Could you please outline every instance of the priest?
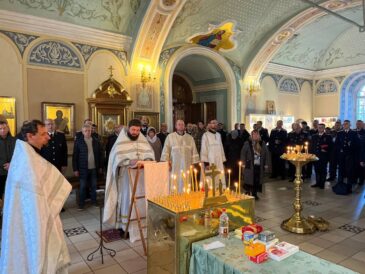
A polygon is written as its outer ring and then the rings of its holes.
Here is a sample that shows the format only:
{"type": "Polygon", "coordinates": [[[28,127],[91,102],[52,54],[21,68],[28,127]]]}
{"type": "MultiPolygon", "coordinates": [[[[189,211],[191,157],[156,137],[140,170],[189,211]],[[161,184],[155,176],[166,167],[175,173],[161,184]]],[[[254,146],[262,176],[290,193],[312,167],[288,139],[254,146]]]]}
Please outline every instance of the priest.
{"type": "Polygon", "coordinates": [[[161,157],[161,161],[166,161],[170,163],[171,167],[171,174],[177,175],[178,181],[178,191],[182,193],[184,185],[183,179],[181,175],[181,170],[185,172],[185,171],[189,170],[190,166],[199,162],[199,157],[193,137],[189,134],[185,133],[185,124],[183,120],[177,120],[175,124],[176,132],[169,134],[166,139],[165,142],[161,157]]]}
{"type": "MultiPolygon", "coordinates": [[[[208,127],[208,131],[203,134],[201,146],[201,151],[200,158],[201,156],[201,161],[205,163],[205,165],[210,165],[214,164],[219,171],[224,171],[224,167],[223,163],[227,160],[226,159],[220,134],[217,132],[218,124],[218,120],[210,120],[208,127]]],[[[223,175],[222,180],[223,186],[225,186],[225,178],[223,175]]]]}
{"type": "MultiPolygon", "coordinates": [[[[154,152],[146,139],[141,132],[142,122],[137,119],[132,119],[128,125],[128,129],[123,128],[119,136],[110,153],[107,172],[105,198],[105,202],[103,222],[113,225],[118,229],[125,230],[128,220],[128,213],[131,202],[132,191],[130,178],[134,184],[134,178],[136,175],[136,167],[140,161],[145,161],[154,160],[154,152]],[[129,178],[129,168],[132,176],[129,178]]],[[[129,226],[130,241],[133,242],[141,238],[137,224],[134,220],[129,226]]],[[[143,169],[142,168],[136,191],[137,196],[145,196],[143,169]]],[[[137,204],[141,217],[146,217],[146,199],[138,199],[137,204]]],[[[133,207],[131,218],[134,219],[136,215],[133,207]]]]}
{"type": "Polygon", "coordinates": [[[47,144],[49,137],[44,124],[38,120],[33,120],[24,124],[21,131],[25,141],[17,140],[7,179],[5,195],[0,262],[0,274],[23,273],[67,273],[67,269],[70,259],[59,214],[72,188],[71,186],[57,168],[42,157],[39,153],[43,145],[47,144]]]}

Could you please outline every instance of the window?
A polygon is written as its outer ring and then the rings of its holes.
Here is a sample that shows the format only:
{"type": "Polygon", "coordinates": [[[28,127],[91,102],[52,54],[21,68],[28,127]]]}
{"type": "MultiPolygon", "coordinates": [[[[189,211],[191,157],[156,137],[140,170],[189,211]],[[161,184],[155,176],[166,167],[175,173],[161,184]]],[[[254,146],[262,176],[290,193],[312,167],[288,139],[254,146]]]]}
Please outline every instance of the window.
{"type": "Polygon", "coordinates": [[[357,92],[356,109],[356,118],[357,120],[361,120],[365,121],[365,85],[360,92],[359,90],[358,94],[357,92]]]}

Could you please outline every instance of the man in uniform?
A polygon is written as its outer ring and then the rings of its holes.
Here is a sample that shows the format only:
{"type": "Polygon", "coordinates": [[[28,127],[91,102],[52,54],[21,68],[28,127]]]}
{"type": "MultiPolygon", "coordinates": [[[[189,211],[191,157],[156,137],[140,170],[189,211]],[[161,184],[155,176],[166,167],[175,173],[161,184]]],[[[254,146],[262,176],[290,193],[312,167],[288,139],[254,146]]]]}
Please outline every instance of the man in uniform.
{"type": "Polygon", "coordinates": [[[329,154],[331,150],[332,142],[330,135],[325,134],[325,124],[318,124],[318,133],[312,136],[311,145],[311,153],[316,155],[319,160],[314,163],[315,170],[316,176],[316,183],[311,187],[319,187],[320,189],[324,189],[327,173],[327,165],[329,158],[329,154]]]}
{"type": "Polygon", "coordinates": [[[283,126],[283,120],[278,120],[276,128],[273,129],[270,134],[269,141],[269,149],[271,153],[272,165],[272,173],[271,178],[275,178],[280,175],[283,181],[286,177],[285,160],[281,159],[280,156],[285,152],[285,148],[287,141],[287,131],[281,127],[283,126]]]}
{"type": "Polygon", "coordinates": [[[167,136],[163,150],[161,156],[161,161],[166,161],[170,163],[171,167],[171,174],[175,174],[179,180],[177,186],[179,192],[182,192],[184,186],[183,182],[183,178],[181,178],[181,170],[185,171],[189,170],[190,166],[199,162],[199,155],[197,151],[193,137],[185,132],[185,124],[183,120],[177,120],[175,126],[177,132],[171,133],[167,136]]]}
{"type": "Polygon", "coordinates": [[[336,121],[332,130],[331,129],[332,145],[333,143],[332,149],[330,154],[329,167],[329,178],[327,178],[327,181],[333,181],[335,180],[337,176],[338,162],[338,155],[337,150],[336,150],[334,145],[337,137],[338,132],[342,131],[341,130],[341,122],[337,121],[336,121]]]}
{"type": "MultiPolygon", "coordinates": [[[[363,166],[360,165],[360,159],[361,155],[359,153],[356,160],[356,181],[360,186],[364,184],[364,175],[365,170],[363,166]]],[[[365,134],[364,123],[362,120],[358,120],[356,123],[356,128],[355,130],[359,139],[360,143],[364,143],[363,142],[365,139],[365,134]]]]}
{"type": "Polygon", "coordinates": [[[334,188],[334,191],[339,194],[348,194],[352,192],[352,187],[355,183],[356,177],[355,173],[356,161],[357,156],[359,147],[359,140],[356,132],[350,129],[350,120],[344,120],[343,125],[343,131],[338,132],[335,144],[335,148],[338,155],[339,166],[338,183],[334,188]],[[344,184],[346,185],[343,192],[339,193],[337,189],[344,184]]]}
{"type": "MultiPolygon", "coordinates": [[[[293,146],[295,147],[297,145],[304,146],[306,142],[310,141],[309,140],[308,135],[301,127],[299,123],[293,123],[292,125],[293,131],[288,134],[288,144],[289,146],[293,146]]],[[[290,182],[293,182],[295,177],[295,166],[289,162],[289,172],[290,182]]]]}
{"type": "Polygon", "coordinates": [[[64,133],[55,130],[55,122],[51,119],[47,119],[44,121],[50,139],[46,146],[42,147],[41,152],[42,157],[51,163],[62,173],[66,172],[67,164],[67,145],[65,135],[64,133]]]}

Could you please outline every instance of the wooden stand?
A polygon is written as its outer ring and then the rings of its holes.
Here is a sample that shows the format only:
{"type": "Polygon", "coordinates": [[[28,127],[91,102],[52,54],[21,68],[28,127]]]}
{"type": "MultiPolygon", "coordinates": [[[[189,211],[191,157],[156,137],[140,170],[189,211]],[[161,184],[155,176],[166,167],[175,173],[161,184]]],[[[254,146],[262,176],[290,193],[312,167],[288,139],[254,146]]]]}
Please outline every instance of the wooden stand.
{"type": "Polygon", "coordinates": [[[131,168],[128,169],[129,181],[132,190],[131,203],[129,207],[128,215],[128,219],[125,231],[125,240],[127,237],[127,235],[130,223],[133,221],[137,221],[138,226],[143,247],[145,256],[147,256],[147,249],[145,240],[143,232],[143,229],[147,227],[148,226],[142,226],[141,220],[147,218],[145,217],[140,217],[140,213],[137,204],[137,200],[141,199],[145,199],[145,195],[141,196],[136,196],[136,192],[139,179],[140,171],[143,166],[140,164],[137,165],[136,175],[133,182],[131,171],[131,168]],[[134,207],[136,215],[136,218],[131,219],[131,218],[133,207],[134,207]]]}

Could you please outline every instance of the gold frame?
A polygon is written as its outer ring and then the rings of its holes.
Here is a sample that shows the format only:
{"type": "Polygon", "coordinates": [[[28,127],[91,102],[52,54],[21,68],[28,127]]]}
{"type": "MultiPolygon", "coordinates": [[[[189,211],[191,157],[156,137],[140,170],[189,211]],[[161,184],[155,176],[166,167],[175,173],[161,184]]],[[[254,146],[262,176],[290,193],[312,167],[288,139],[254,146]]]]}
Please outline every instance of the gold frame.
{"type": "Polygon", "coordinates": [[[61,110],[63,114],[65,111],[64,118],[63,120],[68,119],[65,126],[67,130],[67,131],[62,130],[65,134],[66,138],[73,138],[75,133],[75,104],[73,103],[65,103],[47,102],[43,102],[41,103],[42,107],[42,120],[49,119],[54,119],[56,124],[57,123],[55,119],[56,119],[56,112],[60,110],[61,110]]]}
{"type": "Polygon", "coordinates": [[[155,127],[156,131],[159,131],[159,127],[160,123],[159,118],[159,112],[150,112],[136,111],[134,112],[133,113],[133,118],[140,119],[141,119],[142,116],[147,116],[147,117],[149,120],[149,126],[155,127]]]}
{"type": "Polygon", "coordinates": [[[0,114],[1,118],[5,118],[8,124],[9,128],[9,130],[12,136],[15,136],[17,132],[16,107],[16,99],[15,97],[5,96],[0,96],[0,114]]]}

